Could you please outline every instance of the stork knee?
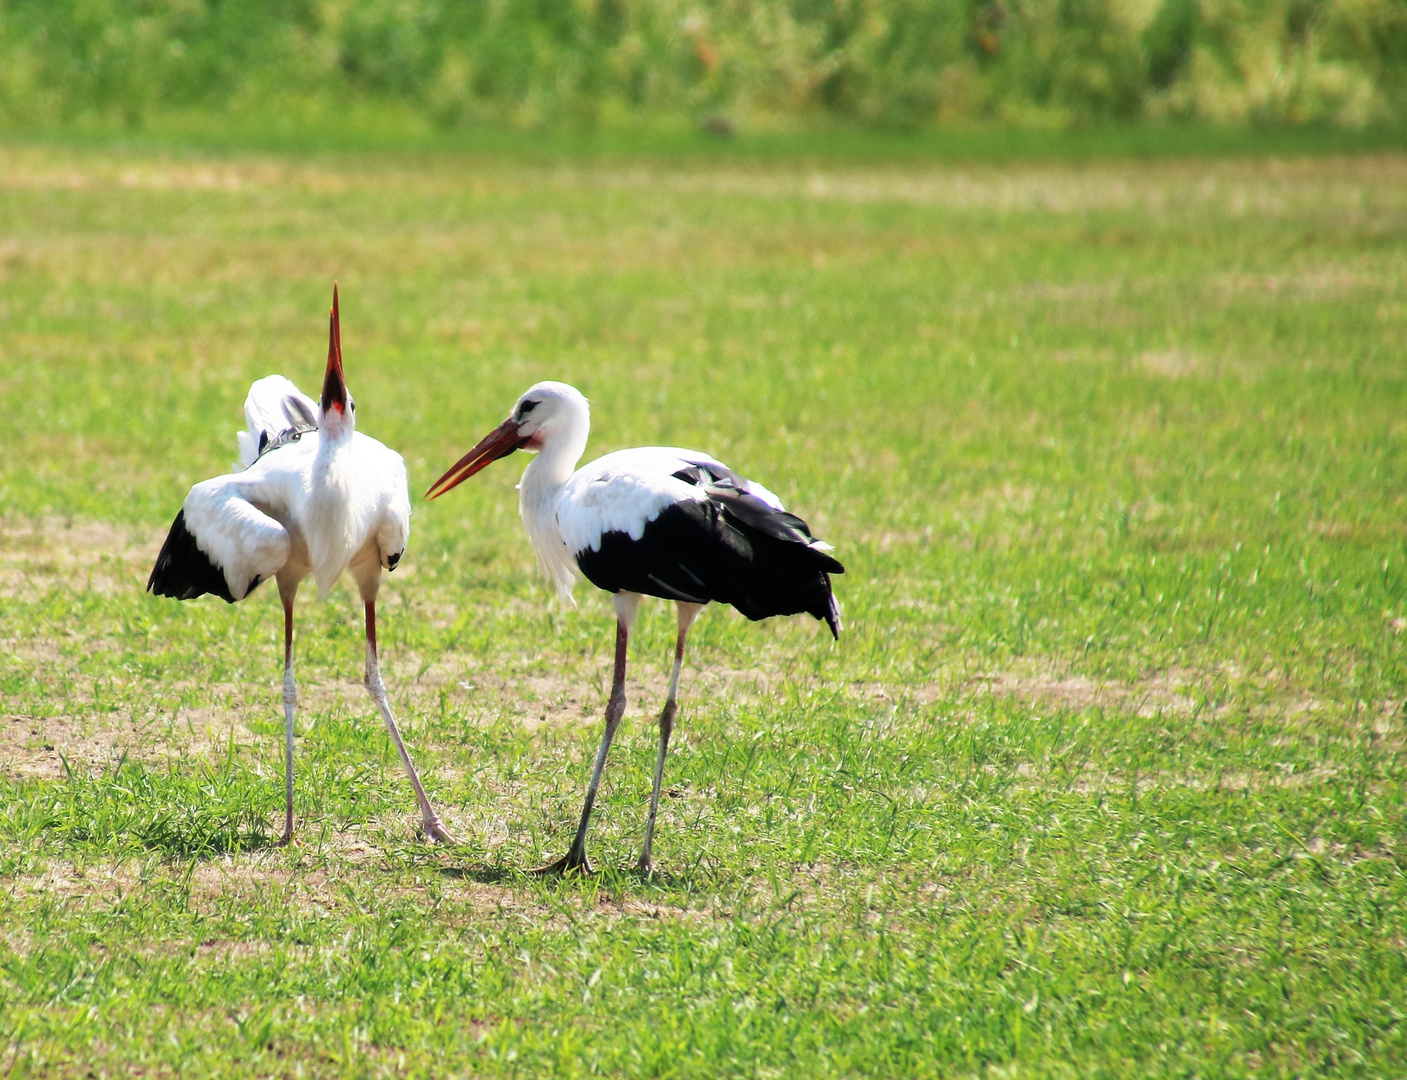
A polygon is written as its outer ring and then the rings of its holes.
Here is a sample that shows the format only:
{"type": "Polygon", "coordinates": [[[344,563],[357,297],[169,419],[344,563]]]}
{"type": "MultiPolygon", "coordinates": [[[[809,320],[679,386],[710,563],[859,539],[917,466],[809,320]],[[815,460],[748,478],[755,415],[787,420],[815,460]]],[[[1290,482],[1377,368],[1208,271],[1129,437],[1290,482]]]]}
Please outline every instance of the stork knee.
{"type": "Polygon", "coordinates": [[[662,740],[668,740],[672,732],[673,724],[677,711],[677,702],[671,698],[666,704],[659,718],[660,731],[662,740]]]}
{"type": "Polygon", "coordinates": [[[617,695],[612,695],[608,702],[605,717],[607,724],[613,725],[619,722],[623,715],[626,705],[626,698],[623,692],[617,695]]]}
{"type": "Polygon", "coordinates": [[[285,706],[290,707],[296,706],[297,702],[297,686],[292,671],[290,670],[285,673],[283,682],[282,695],[285,706]]]}

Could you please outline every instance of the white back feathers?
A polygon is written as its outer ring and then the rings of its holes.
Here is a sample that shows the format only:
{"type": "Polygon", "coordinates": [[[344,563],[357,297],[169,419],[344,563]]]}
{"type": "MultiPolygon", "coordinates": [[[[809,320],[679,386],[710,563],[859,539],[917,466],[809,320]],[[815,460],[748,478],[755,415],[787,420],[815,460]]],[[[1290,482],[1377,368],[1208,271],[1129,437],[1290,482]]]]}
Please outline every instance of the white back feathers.
{"type": "Polygon", "coordinates": [[[281,375],[271,375],[258,380],[251,385],[244,407],[247,429],[237,433],[240,468],[247,469],[253,465],[266,445],[283,433],[301,428],[314,429],[318,426],[319,407],[315,401],[301,392],[291,380],[281,375]]]}

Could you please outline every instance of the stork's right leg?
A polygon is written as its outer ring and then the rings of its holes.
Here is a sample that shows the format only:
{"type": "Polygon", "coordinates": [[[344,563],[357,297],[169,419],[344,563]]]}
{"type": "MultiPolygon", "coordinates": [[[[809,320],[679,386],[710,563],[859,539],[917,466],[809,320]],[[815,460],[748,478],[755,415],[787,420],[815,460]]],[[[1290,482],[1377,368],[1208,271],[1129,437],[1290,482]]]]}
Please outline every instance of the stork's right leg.
{"type": "Polygon", "coordinates": [[[605,728],[598,751],[575,838],[566,856],[532,871],[539,874],[580,870],[588,874],[593,872],[586,855],[585,842],[588,825],[610,747],[626,705],[624,685],[629,631],[623,619],[618,621],[613,684],[605,715],[605,728]]]}
{"type": "Polygon", "coordinates": [[[448,830],[429,800],[419,776],[412,762],[390,708],[386,690],[380,674],[376,638],[375,600],[365,600],[366,624],[366,671],[364,684],[381,714],[411,783],[421,812],[423,829],[428,838],[439,843],[454,844],[458,842],[448,830]]]}
{"type": "Polygon", "coordinates": [[[659,749],[654,773],[651,799],[642,851],[637,867],[640,873],[649,876],[652,872],[652,844],[662,783],[664,765],[676,713],[679,682],[687,635],[692,624],[704,605],[678,602],[678,630],[674,661],[667,701],[659,717],[659,749]]]}
{"type": "Polygon", "coordinates": [[[280,593],[284,609],[285,633],[285,665],[283,683],[283,697],[286,725],[286,806],[285,827],[278,846],[285,846],[291,842],[294,826],[294,735],[297,692],[293,664],[293,612],[297,586],[287,590],[280,586],[280,593]]]}

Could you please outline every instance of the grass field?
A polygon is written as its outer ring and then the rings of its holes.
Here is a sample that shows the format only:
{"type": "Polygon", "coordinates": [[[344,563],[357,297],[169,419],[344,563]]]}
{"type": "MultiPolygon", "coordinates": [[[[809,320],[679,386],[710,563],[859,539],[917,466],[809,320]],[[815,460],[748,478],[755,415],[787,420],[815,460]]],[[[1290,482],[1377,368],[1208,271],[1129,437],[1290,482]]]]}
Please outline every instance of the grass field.
{"type": "Polygon", "coordinates": [[[262,156],[8,144],[0,148],[0,1064],[4,1076],[161,1075],[1100,1076],[1391,1075],[1407,1062],[1407,637],[1407,157],[960,165],[610,156],[536,161],[486,154],[262,156]],[[699,446],[769,485],[839,549],[847,630],[838,646],[810,619],[752,625],[726,609],[707,612],[693,635],[651,882],[626,871],[639,849],[674,620],[660,604],[642,618],[626,712],[593,827],[594,880],[538,881],[521,870],[566,849],[598,734],[613,646],[608,602],[588,588],[565,610],[538,581],[511,490],[522,459],[501,463],[433,505],[417,496],[537,378],[574,381],[594,402],[593,454],[644,441],[699,446]],[[414,754],[462,847],[440,851],[419,839],[414,802],[360,679],[360,616],[349,590],[300,607],[299,847],[272,849],[282,812],[279,608],[267,587],[239,606],[157,600],[141,592],[159,541],[190,483],[228,467],[247,383],[273,370],[318,383],[332,279],[341,281],[346,366],[362,429],[405,453],[416,499],[410,552],[382,591],[383,668],[414,754]]]}

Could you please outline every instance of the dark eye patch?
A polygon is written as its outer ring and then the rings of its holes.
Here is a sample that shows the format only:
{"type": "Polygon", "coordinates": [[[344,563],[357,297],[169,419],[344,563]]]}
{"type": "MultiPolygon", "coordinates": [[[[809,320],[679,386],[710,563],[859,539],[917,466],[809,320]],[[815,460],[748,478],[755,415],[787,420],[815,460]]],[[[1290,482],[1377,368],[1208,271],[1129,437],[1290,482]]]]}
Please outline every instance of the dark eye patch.
{"type": "Polygon", "coordinates": [[[540,402],[531,400],[521,403],[519,410],[519,419],[525,418],[540,402]]]}

